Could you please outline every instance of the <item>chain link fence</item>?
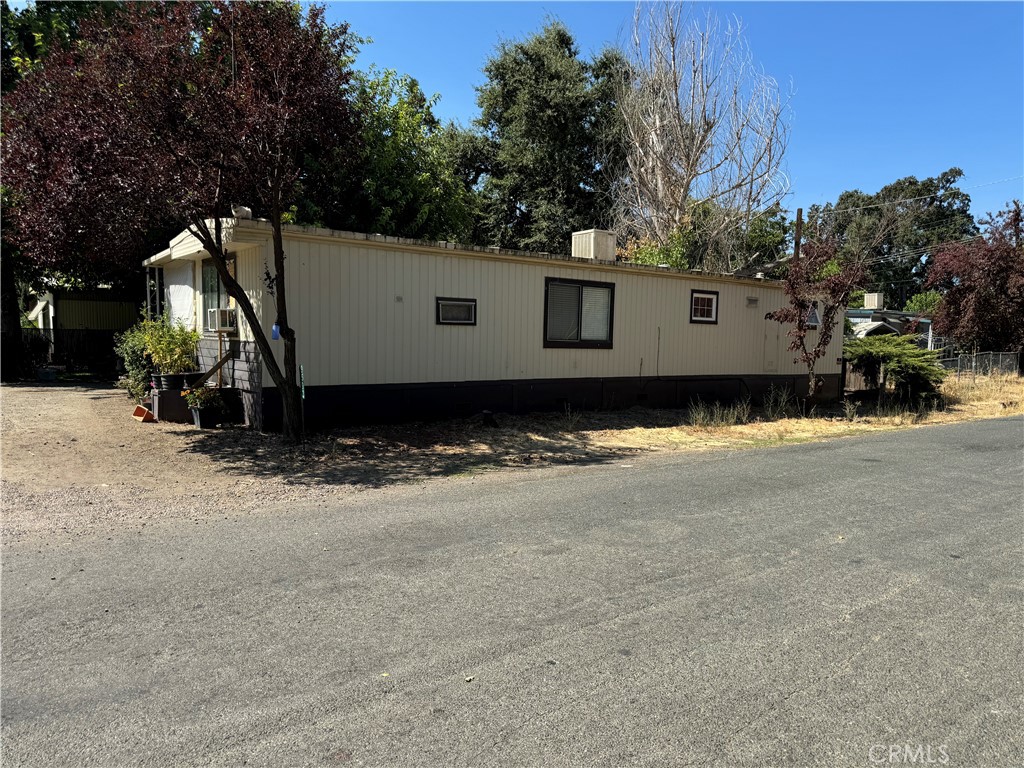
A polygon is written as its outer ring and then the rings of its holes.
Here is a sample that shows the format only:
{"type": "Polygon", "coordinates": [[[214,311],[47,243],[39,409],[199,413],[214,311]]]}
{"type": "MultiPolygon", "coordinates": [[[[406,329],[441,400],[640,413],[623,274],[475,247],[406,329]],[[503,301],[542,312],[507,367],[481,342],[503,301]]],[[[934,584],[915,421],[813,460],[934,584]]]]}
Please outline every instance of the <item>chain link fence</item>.
{"type": "Polygon", "coordinates": [[[983,352],[974,354],[961,354],[942,358],[938,362],[949,371],[955,371],[958,376],[965,374],[978,375],[989,375],[996,373],[1019,375],[1022,370],[1021,352],[983,352]]]}

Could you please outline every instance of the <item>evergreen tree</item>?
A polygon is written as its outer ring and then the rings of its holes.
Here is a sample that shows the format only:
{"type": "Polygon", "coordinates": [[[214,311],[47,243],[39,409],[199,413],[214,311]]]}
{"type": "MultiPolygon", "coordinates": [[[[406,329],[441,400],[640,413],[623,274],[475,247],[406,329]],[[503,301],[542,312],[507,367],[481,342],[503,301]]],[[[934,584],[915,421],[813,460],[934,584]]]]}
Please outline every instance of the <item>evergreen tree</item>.
{"type": "Polygon", "coordinates": [[[561,23],[553,22],[527,40],[501,44],[484,69],[488,81],[477,91],[481,115],[476,124],[488,141],[487,164],[481,192],[482,234],[488,244],[512,248],[568,253],[571,231],[611,225],[610,189],[615,180],[617,157],[621,153],[616,147],[615,79],[623,77],[625,62],[618,53],[607,51],[592,61],[582,60],[572,35],[561,23]]]}

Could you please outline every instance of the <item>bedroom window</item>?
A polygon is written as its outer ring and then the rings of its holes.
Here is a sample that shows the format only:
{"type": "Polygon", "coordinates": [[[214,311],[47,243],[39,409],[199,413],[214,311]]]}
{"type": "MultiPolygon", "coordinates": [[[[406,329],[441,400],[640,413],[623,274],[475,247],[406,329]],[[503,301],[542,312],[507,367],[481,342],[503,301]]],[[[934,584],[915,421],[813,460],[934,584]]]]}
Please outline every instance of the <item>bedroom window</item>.
{"type": "Polygon", "coordinates": [[[707,291],[691,290],[691,296],[690,323],[713,324],[717,324],[718,320],[718,301],[719,293],[716,291],[707,291]]]}
{"type": "MultiPolygon", "coordinates": [[[[217,272],[212,259],[206,259],[202,262],[201,287],[203,314],[203,327],[205,331],[216,331],[217,314],[209,311],[213,309],[230,309],[233,304],[226,292],[217,272]]],[[[235,263],[233,259],[227,262],[229,271],[233,276],[235,263]]]]}
{"type": "Polygon", "coordinates": [[[545,284],[544,346],[554,348],[564,347],[608,349],[612,347],[614,284],[585,281],[576,281],[557,278],[547,278],[545,284]]]}

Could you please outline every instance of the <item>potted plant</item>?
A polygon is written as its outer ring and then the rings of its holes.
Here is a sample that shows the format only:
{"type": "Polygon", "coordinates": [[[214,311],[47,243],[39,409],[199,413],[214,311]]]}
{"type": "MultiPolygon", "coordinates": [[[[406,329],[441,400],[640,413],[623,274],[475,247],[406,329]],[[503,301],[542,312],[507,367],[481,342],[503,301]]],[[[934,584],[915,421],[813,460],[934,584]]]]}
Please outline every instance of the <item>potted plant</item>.
{"type": "Polygon", "coordinates": [[[183,390],[182,394],[192,414],[194,425],[198,428],[211,428],[216,426],[225,415],[225,405],[219,389],[214,387],[200,387],[192,389],[183,390]]]}
{"type": "Polygon", "coordinates": [[[198,332],[188,328],[180,321],[172,324],[164,317],[161,321],[152,323],[149,328],[146,339],[147,352],[159,371],[162,389],[181,389],[185,386],[186,374],[197,371],[196,352],[200,336],[198,332]]]}

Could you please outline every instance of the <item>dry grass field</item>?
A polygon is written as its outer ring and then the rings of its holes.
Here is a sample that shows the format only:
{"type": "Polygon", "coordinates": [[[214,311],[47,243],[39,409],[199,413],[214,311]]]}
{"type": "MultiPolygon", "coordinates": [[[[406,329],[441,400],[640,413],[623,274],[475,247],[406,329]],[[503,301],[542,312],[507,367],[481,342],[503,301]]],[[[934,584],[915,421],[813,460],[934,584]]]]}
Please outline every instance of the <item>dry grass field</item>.
{"type": "Polygon", "coordinates": [[[389,468],[421,462],[429,463],[428,474],[449,474],[507,467],[597,461],[641,452],[753,448],[835,438],[880,431],[1024,414],[1024,378],[1013,376],[950,378],[942,387],[942,399],[939,408],[917,410],[894,404],[849,404],[798,416],[795,402],[769,413],[755,409],[701,407],[697,409],[655,410],[636,408],[624,411],[498,416],[498,426],[486,426],[477,419],[455,420],[436,423],[347,429],[316,437],[302,449],[304,464],[352,472],[357,466],[374,474],[389,475],[389,468]]]}

